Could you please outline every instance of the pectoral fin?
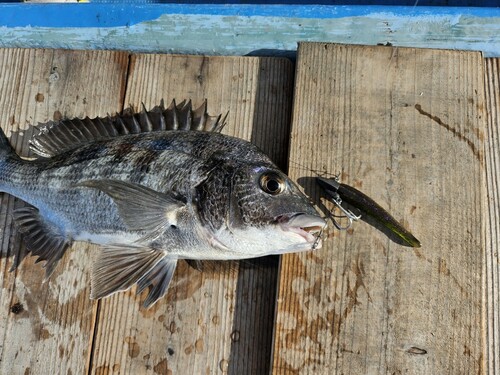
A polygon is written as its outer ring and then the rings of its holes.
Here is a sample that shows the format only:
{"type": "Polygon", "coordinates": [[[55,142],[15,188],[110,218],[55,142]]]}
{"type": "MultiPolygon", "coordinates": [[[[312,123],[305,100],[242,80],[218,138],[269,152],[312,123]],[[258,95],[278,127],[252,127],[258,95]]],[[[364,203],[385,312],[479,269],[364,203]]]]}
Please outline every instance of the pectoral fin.
{"type": "Polygon", "coordinates": [[[137,283],[138,287],[137,293],[141,292],[148,287],[152,287],[143,305],[147,308],[152,305],[165,294],[176,267],[177,259],[168,259],[163,252],[154,249],[141,247],[113,245],[107,247],[102,250],[94,264],[91,277],[91,298],[98,299],[108,296],[119,291],[123,291],[128,289],[137,283]]]}
{"type": "Polygon", "coordinates": [[[120,215],[127,227],[131,230],[144,231],[148,233],[140,242],[145,242],[153,240],[161,234],[170,226],[177,225],[177,211],[185,206],[183,202],[172,195],[167,193],[161,193],[144,186],[116,180],[89,180],[81,183],[77,186],[82,186],[94,188],[102,191],[111,197],[117,206],[120,215]]]}
{"type": "MultiPolygon", "coordinates": [[[[36,208],[29,206],[17,209],[13,213],[13,218],[19,232],[23,235],[23,239],[26,245],[27,250],[33,255],[38,257],[36,262],[45,261],[46,275],[46,279],[50,276],[67,249],[71,242],[71,239],[66,237],[59,229],[48,220],[42,216],[36,208]]],[[[13,268],[21,261],[16,260],[13,268]]]]}

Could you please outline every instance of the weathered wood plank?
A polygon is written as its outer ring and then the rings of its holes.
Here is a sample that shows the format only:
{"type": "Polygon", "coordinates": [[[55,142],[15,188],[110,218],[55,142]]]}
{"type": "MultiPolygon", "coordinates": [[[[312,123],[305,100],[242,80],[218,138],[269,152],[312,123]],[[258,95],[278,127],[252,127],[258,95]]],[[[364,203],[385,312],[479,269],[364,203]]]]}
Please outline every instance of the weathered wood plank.
{"type": "MultiPolygon", "coordinates": [[[[140,305],[144,295],[135,297],[135,290],[118,294],[102,301],[100,308],[91,370],[96,374],[118,373],[143,374],[208,374],[221,373],[256,374],[265,373],[269,371],[277,271],[276,267],[231,271],[226,269],[216,273],[200,273],[181,262],[167,295],[149,310],[144,310],[140,305]]],[[[223,132],[253,141],[281,165],[286,164],[293,70],[290,61],[282,59],[154,55],[134,55],[131,61],[125,103],[138,108],[143,101],[148,108],[157,105],[163,97],[168,105],[172,98],[179,100],[191,98],[197,107],[207,97],[211,114],[229,111],[228,124],[223,132]]]]}
{"type": "MultiPolygon", "coordinates": [[[[48,282],[43,282],[44,272],[40,264],[34,265],[34,258],[27,258],[16,272],[7,272],[13,263],[13,257],[0,259],[0,307],[2,312],[0,320],[0,374],[83,374],[88,366],[90,344],[93,334],[96,304],[89,300],[89,246],[77,243],[66,255],[48,282]]],[[[108,112],[121,110],[126,79],[128,55],[122,52],[106,52],[43,50],[0,49],[0,119],[2,127],[19,153],[28,155],[28,142],[31,132],[27,125],[47,121],[54,118],[93,115],[104,115],[108,112]],[[21,135],[26,130],[26,137],[21,135]]],[[[10,214],[13,207],[23,204],[4,194],[0,206],[0,225],[2,229],[2,255],[12,255],[23,250],[19,236],[13,232],[10,214]]]]}
{"type": "MultiPolygon", "coordinates": [[[[369,47],[306,43],[299,46],[290,154],[290,174],[292,178],[314,175],[312,171],[340,173],[342,181],[360,188],[400,219],[423,242],[420,249],[405,248],[392,242],[381,232],[363,222],[356,223],[347,233],[329,228],[323,249],[313,253],[287,255],[282,258],[279,286],[273,368],[275,374],[311,373],[400,374],[483,373],[485,354],[482,345],[482,268],[484,260],[485,195],[484,168],[484,86],[483,61],[481,53],[381,47],[369,47]]],[[[320,203],[320,192],[313,179],[303,179],[305,189],[320,203]]]]}
{"type": "Polygon", "coordinates": [[[488,374],[500,374],[500,269],[498,252],[500,248],[500,183],[500,74],[500,59],[485,59],[486,73],[486,85],[487,131],[485,151],[488,207],[488,217],[486,231],[486,281],[485,285],[486,291],[486,304],[487,324],[486,335],[488,374]]]}

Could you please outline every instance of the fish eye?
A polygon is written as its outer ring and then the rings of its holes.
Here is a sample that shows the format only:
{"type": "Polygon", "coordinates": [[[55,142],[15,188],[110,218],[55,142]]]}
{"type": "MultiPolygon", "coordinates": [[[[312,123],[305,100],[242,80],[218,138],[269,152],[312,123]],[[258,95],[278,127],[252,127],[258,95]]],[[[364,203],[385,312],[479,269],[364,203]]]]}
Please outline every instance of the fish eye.
{"type": "Polygon", "coordinates": [[[285,190],[285,182],[283,178],[278,175],[274,173],[266,173],[261,175],[259,183],[262,190],[268,194],[275,195],[279,194],[285,190]]]}

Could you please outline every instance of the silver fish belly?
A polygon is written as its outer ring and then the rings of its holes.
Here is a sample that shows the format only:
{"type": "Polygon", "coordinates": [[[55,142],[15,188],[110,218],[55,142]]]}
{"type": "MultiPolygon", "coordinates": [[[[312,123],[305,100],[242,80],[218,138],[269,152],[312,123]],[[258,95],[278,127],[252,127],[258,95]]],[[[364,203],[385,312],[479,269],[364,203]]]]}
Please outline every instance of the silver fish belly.
{"type": "Polygon", "coordinates": [[[24,240],[28,251],[46,262],[47,277],[51,274],[67,248],[75,241],[86,241],[103,245],[92,271],[92,298],[101,298],[136,285],[138,294],[149,287],[149,293],[144,305],[149,307],[165,294],[179,259],[204,260],[242,259],[319,248],[321,244],[318,234],[326,224],[294,183],[263,153],[250,142],[220,134],[224,121],[220,116],[208,116],[205,103],[193,111],[191,102],[173,103],[166,109],[162,104],[149,111],[131,112],[105,118],[64,120],[43,125],[31,141],[32,149],[41,157],[30,162],[16,155],[2,131],[0,135],[0,191],[13,195],[29,204],[13,212],[14,221],[24,240]]]}

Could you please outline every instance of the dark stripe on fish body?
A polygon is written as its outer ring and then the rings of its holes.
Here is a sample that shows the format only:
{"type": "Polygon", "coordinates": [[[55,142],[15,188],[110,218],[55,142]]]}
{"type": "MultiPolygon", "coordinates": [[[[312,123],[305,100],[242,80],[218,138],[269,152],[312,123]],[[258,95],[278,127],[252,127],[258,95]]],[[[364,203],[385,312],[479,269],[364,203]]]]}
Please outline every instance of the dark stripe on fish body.
{"type": "Polygon", "coordinates": [[[120,142],[113,147],[113,151],[114,155],[113,161],[117,162],[118,163],[122,162],[126,157],[128,157],[134,146],[132,143],[126,142],[120,142]]]}
{"type": "Polygon", "coordinates": [[[136,157],[132,160],[132,164],[134,167],[136,172],[144,173],[145,174],[149,173],[151,165],[156,161],[161,154],[161,152],[154,150],[144,150],[139,152],[138,152],[136,157]]]}
{"type": "Polygon", "coordinates": [[[103,142],[96,142],[77,149],[68,151],[57,156],[47,160],[39,159],[41,164],[48,164],[52,168],[57,168],[65,166],[70,166],[76,163],[79,163],[91,160],[98,159],[109,154],[110,146],[103,142]]]}
{"type": "Polygon", "coordinates": [[[172,143],[170,139],[162,138],[155,138],[157,139],[152,139],[147,142],[148,148],[152,150],[158,151],[162,151],[166,149],[168,149],[171,144],[172,143]]]}

